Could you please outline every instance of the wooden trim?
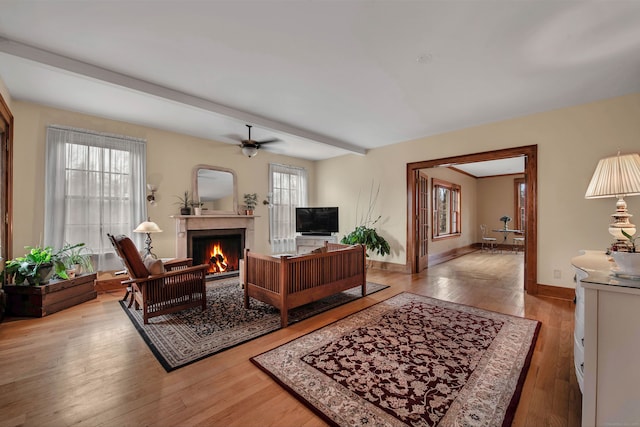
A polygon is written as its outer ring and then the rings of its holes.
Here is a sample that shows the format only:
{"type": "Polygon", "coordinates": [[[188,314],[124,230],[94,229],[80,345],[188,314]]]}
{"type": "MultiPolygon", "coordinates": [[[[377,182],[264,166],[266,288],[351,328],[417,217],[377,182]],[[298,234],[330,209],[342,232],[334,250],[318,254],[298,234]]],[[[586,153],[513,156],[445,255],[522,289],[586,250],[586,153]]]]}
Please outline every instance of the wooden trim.
{"type": "MultiPolygon", "coordinates": [[[[7,143],[6,162],[4,166],[5,179],[7,187],[4,196],[4,202],[7,214],[6,219],[5,231],[2,243],[6,249],[6,259],[13,259],[12,251],[13,239],[13,142],[14,118],[7,104],[0,93],[0,115],[6,126],[7,130],[7,143]]],[[[0,214],[0,220],[3,220],[0,214]]]]}
{"type": "Polygon", "coordinates": [[[431,266],[436,265],[443,262],[451,260],[470,253],[479,250],[479,245],[475,243],[462,247],[453,249],[443,252],[429,256],[429,260],[428,265],[431,266]]]}
{"type": "Polygon", "coordinates": [[[537,145],[531,145],[449,157],[444,158],[407,163],[407,250],[406,261],[411,272],[417,272],[416,251],[415,241],[411,238],[415,233],[414,203],[415,191],[415,183],[413,179],[417,170],[444,165],[475,162],[525,156],[525,176],[527,188],[526,209],[527,222],[525,233],[525,280],[524,287],[527,293],[534,295],[537,293],[537,145]]]}
{"type": "Polygon", "coordinates": [[[555,298],[565,300],[573,301],[575,297],[575,289],[573,288],[560,287],[551,285],[537,284],[538,296],[544,297],[555,298]]]}
{"type": "Polygon", "coordinates": [[[431,178],[431,197],[432,201],[431,218],[431,238],[433,241],[457,237],[461,237],[462,233],[462,189],[461,185],[440,179],[436,178],[431,178]],[[446,188],[449,192],[449,201],[448,205],[449,217],[449,234],[436,235],[438,227],[436,226],[438,222],[437,217],[439,202],[437,188],[439,187],[446,188]],[[456,212],[457,214],[457,230],[453,231],[453,219],[456,212]],[[457,194],[457,212],[453,208],[454,194],[457,194]]]}
{"type": "Polygon", "coordinates": [[[514,178],[514,217],[515,221],[514,223],[515,229],[521,230],[522,225],[520,220],[519,199],[519,188],[521,184],[525,184],[525,198],[526,196],[526,183],[524,177],[514,178]]]}
{"type": "Polygon", "coordinates": [[[411,274],[410,266],[407,264],[402,264],[373,260],[366,259],[366,263],[368,266],[368,268],[387,271],[392,272],[396,272],[400,273],[411,274]]]}

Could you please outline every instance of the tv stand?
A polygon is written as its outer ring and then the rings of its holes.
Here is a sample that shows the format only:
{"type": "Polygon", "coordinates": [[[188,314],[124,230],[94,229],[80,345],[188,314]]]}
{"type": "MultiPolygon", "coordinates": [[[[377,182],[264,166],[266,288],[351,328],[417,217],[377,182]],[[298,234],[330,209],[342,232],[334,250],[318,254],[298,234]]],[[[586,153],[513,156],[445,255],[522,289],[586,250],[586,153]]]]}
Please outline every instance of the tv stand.
{"type": "Polygon", "coordinates": [[[334,235],[310,235],[305,234],[296,236],[296,254],[305,254],[324,245],[324,242],[327,241],[331,243],[337,243],[337,237],[334,235]]]}
{"type": "Polygon", "coordinates": [[[301,235],[304,236],[331,236],[331,233],[319,232],[302,232],[301,235]]]}

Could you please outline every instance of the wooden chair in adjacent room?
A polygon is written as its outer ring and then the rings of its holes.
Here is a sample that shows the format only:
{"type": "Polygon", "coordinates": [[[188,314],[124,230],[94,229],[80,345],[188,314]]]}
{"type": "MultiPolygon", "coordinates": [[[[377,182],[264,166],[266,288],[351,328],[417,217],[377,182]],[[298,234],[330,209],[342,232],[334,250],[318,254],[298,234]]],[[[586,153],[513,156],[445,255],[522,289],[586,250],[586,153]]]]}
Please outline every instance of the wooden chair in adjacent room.
{"type": "Polygon", "coordinates": [[[482,234],[482,239],[481,250],[484,251],[486,250],[492,252],[492,253],[497,251],[497,245],[496,247],[497,238],[488,236],[488,229],[485,224],[481,224],[480,227],[482,234]]]}
{"type": "Polygon", "coordinates": [[[137,248],[131,239],[125,235],[115,236],[107,234],[117,253],[121,258],[127,269],[130,279],[122,283],[130,288],[131,294],[130,308],[134,302],[136,309],[142,308],[144,324],[147,324],[149,318],[190,308],[200,306],[203,311],[206,307],[206,273],[209,265],[192,266],[192,259],[171,260],[164,263],[160,260],[149,257],[143,260],[137,248]]]}

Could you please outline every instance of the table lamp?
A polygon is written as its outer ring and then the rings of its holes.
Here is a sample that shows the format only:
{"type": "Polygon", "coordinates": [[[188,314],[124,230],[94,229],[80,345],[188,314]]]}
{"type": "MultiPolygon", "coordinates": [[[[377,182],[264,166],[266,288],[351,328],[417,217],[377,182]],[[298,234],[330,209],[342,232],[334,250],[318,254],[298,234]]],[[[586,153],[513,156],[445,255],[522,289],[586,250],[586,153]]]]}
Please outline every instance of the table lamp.
{"type": "Polygon", "coordinates": [[[627,234],[632,235],[636,234],[636,227],[629,220],[632,215],[627,212],[627,205],[624,200],[624,196],[640,195],[640,154],[635,153],[622,155],[618,152],[616,156],[601,159],[598,164],[585,194],[586,199],[613,197],[618,198],[616,205],[616,212],[610,215],[614,220],[609,226],[609,233],[617,240],[616,245],[626,246],[628,241],[622,232],[623,229],[627,234]]]}
{"type": "Polygon", "coordinates": [[[141,222],[133,232],[140,233],[146,233],[145,246],[145,250],[144,257],[151,256],[154,258],[157,258],[157,256],[151,252],[152,247],[151,245],[152,241],[151,237],[151,233],[157,233],[162,231],[156,223],[150,221],[148,217],[147,221],[141,222]]]}

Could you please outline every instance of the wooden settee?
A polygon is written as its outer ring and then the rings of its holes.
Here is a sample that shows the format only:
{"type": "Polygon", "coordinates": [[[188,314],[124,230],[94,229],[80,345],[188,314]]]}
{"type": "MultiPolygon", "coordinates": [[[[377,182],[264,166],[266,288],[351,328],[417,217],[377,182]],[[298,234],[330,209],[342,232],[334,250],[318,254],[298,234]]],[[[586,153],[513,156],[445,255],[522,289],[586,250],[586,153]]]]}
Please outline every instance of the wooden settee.
{"type": "Polygon", "coordinates": [[[244,256],[244,306],[249,309],[251,297],[280,309],[281,314],[281,325],[285,328],[288,324],[288,310],[326,297],[357,286],[362,286],[362,296],[366,296],[366,256],[365,247],[361,245],[352,246],[325,242],[323,250],[316,253],[294,256],[284,255],[278,257],[253,253],[246,249],[244,256]]]}

